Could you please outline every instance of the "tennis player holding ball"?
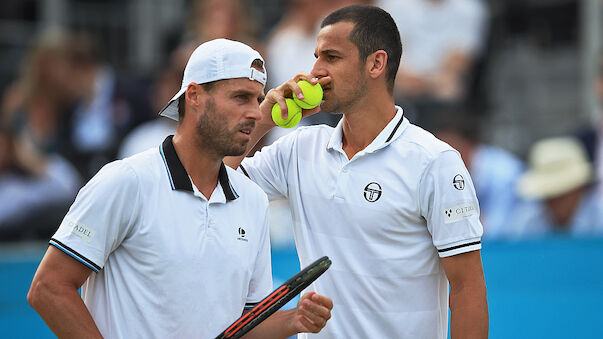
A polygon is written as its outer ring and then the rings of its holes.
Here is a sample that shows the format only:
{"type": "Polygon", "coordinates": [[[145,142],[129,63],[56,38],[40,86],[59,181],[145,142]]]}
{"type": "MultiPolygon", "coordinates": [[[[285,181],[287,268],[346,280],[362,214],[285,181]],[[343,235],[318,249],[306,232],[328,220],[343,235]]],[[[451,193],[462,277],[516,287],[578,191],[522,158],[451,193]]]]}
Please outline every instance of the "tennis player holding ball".
{"type": "Polygon", "coordinates": [[[310,74],[301,74],[268,92],[261,106],[262,118],[253,133],[249,148],[274,125],[270,116],[274,102],[284,107],[286,98],[303,94],[297,81],[320,82],[325,95],[319,108],[302,111],[304,116],[320,110],[329,113],[344,113],[338,127],[318,126],[302,127],[282,137],[250,158],[229,158],[224,161],[241,170],[262,187],[270,199],[288,199],[291,208],[297,249],[302,267],[308,265],[319,253],[333,259],[330,271],[311,285],[310,289],[330,296],[336,306],[326,327],[316,335],[299,334],[301,338],[403,338],[446,339],[448,326],[448,305],[451,312],[451,338],[456,339],[486,338],[488,334],[488,310],[485,284],[480,254],[482,229],[479,219],[479,207],[472,181],[457,151],[407,120],[400,107],[395,106],[393,96],[394,83],[402,52],[400,34],[391,16],[380,8],[369,6],[351,6],[334,11],[323,20],[314,52],[316,61],[310,74]]]}
{"type": "MultiPolygon", "coordinates": [[[[159,114],[179,122],[175,135],[167,137],[161,145],[128,158],[107,164],[81,190],[54,236],[32,282],[28,300],[55,334],[61,338],[214,338],[247,310],[252,309],[272,291],[272,283],[266,194],[246,177],[223,165],[222,157],[243,154],[256,121],[260,118],[259,103],[263,97],[266,73],[261,55],[245,44],[225,39],[217,39],[202,44],[192,54],[185,68],[181,89],[159,114]]],[[[302,296],[296,309],[276,312],[248,333],[245,338],[285,338],[300,332],[318,332],[324,327],[333,305],[328,297],[312,292],[302,296]]]]}
{"type": "Polygon", "coordinates": [[[322,88],[320,84],[312,84],[305,80],[301,80],[297,82],[297,84],[301,90],[303,98],[300,99],[294,95],[293,99],[286,98],[287,113],[283,114],[278,103],[275,103],[272,108],[271,113],[272,119],[278,127],[289,128],[296,126],[301,121],[302,115],[302,109],[312,109],[317,107],[321,103],[323,96],[322,88]],[[284,114],[287,118],[283,117],[284,114]]]}

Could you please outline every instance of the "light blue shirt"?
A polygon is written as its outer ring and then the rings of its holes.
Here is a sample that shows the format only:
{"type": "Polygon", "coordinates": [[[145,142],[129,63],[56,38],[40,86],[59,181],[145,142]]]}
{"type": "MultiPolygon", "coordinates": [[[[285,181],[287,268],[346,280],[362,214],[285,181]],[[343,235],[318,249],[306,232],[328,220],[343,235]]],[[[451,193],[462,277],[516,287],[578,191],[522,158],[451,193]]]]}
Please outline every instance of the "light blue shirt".
{"type": "Polygon", "coordinates": [[[581,237],[586,236],[603,236],[603,195],[601,190],[594,187],[585,191],[583,197],[569,223],[566,227],[556,225],[545,204],[539,201],[535,201],[530,205],[524,205],[519,211],[517,217],[509,229],[508,235],[515,237],[535,237],[567,232],[569,235],[581,237]]]}
{"type": "Polygon", "coordinates": [[[500,148],[482,145],[477,147],[472,159],[471,164],[470,173],[473,180],[480,206],[481,219],[484,227],[484,238],[497,238],[502,236],[506,233],[508,226],[510,217],[515,211],[521,200],[518,196],[515,191],[516,182],[524,170],[524,166],[522,162],[512,154],[500,148]]]}

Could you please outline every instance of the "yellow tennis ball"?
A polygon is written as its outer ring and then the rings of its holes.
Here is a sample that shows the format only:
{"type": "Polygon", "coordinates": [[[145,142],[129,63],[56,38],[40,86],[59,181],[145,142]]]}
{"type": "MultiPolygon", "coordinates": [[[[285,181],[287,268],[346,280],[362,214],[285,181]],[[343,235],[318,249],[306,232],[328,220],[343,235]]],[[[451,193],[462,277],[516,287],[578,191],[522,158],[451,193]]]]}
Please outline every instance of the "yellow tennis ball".
{"type": "Polygon", "coordinates": [[[312,85],[309,81],[301,80],[296,83],[302,90],[304,96],[304,100],[300,100],[294,96],[293,101],[303,109],[311,109],[317,107],[321,103],[323,96],[323,92],[322,88],[320,84],[312,85]]]}
{"type": "Polygon", "coordinates": [[[286,103],[288,112],[288,117],[286,120],[282,118],[281,111],[279,104],[277,103],[274,104],[271,113],[273,121],[279,126],[285,128],[290,128],[296,126],[300,121],[302,117],[302,109],[291,99],[287,98],[285,99],[286,103]]]}

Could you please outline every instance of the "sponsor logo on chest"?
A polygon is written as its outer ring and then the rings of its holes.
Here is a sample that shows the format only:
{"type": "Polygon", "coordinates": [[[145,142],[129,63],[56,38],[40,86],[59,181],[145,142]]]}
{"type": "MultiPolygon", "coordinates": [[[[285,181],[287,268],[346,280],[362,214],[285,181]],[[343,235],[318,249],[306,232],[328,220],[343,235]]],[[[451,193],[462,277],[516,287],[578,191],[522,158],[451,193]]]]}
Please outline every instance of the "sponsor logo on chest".
{"type": "Polygon", "coordinates": [[[248,242],[248,239],[246,237],[246,231],[241,227],[239,227],[238,230],[238,235],[237,240],[244,241],[244,242],[248,242]]]}

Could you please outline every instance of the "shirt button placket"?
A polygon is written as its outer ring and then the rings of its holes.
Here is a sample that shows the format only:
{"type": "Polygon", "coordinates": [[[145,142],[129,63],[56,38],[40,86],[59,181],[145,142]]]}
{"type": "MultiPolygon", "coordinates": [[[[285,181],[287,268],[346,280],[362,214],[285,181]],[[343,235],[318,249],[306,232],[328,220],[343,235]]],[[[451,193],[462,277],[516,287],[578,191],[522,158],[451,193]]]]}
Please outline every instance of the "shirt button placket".
{"type": "Polygon", "coordinates": [[[337,184],[336,188],[335,197],[341,199],[345,199],[344,193],[349,179],[349,171],[345,164],[344,166],[341,170],[337,178],[337,184]]]}

